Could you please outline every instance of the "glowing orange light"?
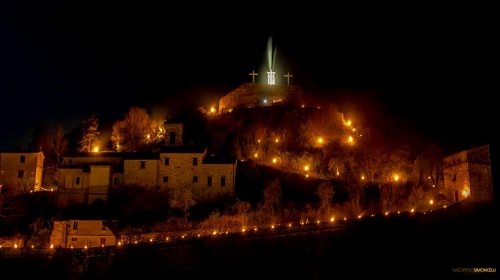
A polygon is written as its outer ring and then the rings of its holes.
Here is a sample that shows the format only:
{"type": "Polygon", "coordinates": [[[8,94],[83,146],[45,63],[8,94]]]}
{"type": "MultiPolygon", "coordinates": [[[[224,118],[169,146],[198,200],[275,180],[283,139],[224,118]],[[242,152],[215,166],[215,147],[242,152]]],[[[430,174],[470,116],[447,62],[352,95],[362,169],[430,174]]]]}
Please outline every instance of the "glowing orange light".
{"type": "Polygon", "coordinates": [[[273,160],[273,163],[276,163],[277,162],[277,158],[273,158],[272,162],[273,160]]]}
{"type": "Polygon", "coordinates": [[[94,152],[98,152],[99,150],[98,146],[97,148],[96,146],[94,149],[94,152]]]}
{"type": "Polygon", "coordinates": [[[212,106],[210,110],[212,114],[213,113],[215,112],[215,108],[213,107],[212,106]]]}
{"type": "Polygon", "coordinates": [[[397,181],[399,180],[399,176],[397,175],[398,174],[394,175],[394,180],[397,181]]]}
{"type": "Polygon", "coordinates": [[[307,164],[305,167],[304,165],[304,170],[307,171],[309,170],[309,166],[307,164]]]}
{"type": "Polygon", "coordinates": [[[433,200],[432,199],[428,202],[431,204],[433,204],[433,200]]]}
{"type": "Polygon", "coordinates": [[[319,143],[323,143],[323,139],[320,137],[319,136],[317,140],[318,142],[319,143]]]}

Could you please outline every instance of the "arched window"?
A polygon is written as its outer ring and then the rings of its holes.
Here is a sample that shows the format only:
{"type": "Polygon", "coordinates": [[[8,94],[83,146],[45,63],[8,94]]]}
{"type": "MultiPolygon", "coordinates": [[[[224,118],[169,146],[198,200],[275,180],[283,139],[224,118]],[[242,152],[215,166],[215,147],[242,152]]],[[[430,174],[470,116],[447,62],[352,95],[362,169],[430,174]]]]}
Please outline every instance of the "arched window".
{"type": "Polygon", "coordinates": [[[80,178],[78,175],[75,179],[75,185],[80,185],[80,178]]]}

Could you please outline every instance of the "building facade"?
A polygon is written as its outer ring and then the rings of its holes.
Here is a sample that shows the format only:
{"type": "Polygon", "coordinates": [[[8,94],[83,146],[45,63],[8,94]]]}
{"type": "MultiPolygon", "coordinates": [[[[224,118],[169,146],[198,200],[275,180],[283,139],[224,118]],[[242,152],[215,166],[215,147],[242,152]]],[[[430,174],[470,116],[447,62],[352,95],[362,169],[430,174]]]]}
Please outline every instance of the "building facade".
{"type": "Polygon", "coordinates": [[[493,202],[493,186],[489,145],[482,146],[466,150],[443,158],[444,187],[443,194],[450,199],[450,202],[458,202],[467,199],[474,202],[493,202]]]}
{"type": "Polygon", "coordinates": [[[59,172],[57,206],[63,208],[74,205],[91,205],[95,203],[106,203],[111,189],[123,186],[134,186],[153,191],[159,189],[163,190],[182,187],[190,187],[194,198],[198,202],[216,200],[223,197],[232,197],[235,193],[236,169],[237,158],[223,158],[207,156],[207,149],[173,146],[166,146],[160,152],[142,153],[89,153],[63,156],[63,165],[59,166],[58,171],[59,172]]]}
{"type": "Polygon", "coordinates": [[[67,220],[63,221],[54,221],[53,229],[50,238],[50,244],[55,248],[93,248],[98,247],[113,246],[117,245],[117,240],[116,236],[106,225],[103,220],[67,220]]]}
{"type": "Polygon", "coordinates": [[[12,151],[0,151],[0,185],[5,191],[9,189],[15,192],[36,191],[41,190],[42,179],[43,173],[45,156],[42,151],[18,151],[14,150],[12,151]]]}

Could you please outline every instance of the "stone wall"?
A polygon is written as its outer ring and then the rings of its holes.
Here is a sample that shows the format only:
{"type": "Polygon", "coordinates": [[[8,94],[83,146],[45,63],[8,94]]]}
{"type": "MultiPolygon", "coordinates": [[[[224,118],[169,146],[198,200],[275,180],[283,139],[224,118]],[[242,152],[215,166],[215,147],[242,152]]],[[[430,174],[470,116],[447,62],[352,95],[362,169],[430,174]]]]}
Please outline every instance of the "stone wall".
{"type": "Polygon", "coordinates": [[[306,98],[300,87],[295,85],[273,85],[253,83],[245,83],[221,98],[219,102],[219,112],[224,113],[232,109],[239,107],[246,107],[265,106],[274,104],[276,102],[285,102],[297,105],[302,105],[306,102],[306,98]]]}

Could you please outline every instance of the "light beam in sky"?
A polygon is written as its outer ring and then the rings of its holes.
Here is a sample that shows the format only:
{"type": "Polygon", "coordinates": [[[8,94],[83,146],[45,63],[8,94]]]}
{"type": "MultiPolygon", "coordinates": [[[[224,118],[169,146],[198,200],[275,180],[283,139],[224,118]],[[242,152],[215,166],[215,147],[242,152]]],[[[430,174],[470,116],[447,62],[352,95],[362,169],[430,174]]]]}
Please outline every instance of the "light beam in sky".
{"type": "Polygon", "coordinates": [[[275,45],[273,49],[272,38],[272,36],[270,36],[268,40],[267,47],[268,64],[269,68],[270,71],[266,73],[268,73],[268,84],[274,85],[275,83],[275,72],[272,70],[274,67],[276,56],[276,47],[275,45]]]}

